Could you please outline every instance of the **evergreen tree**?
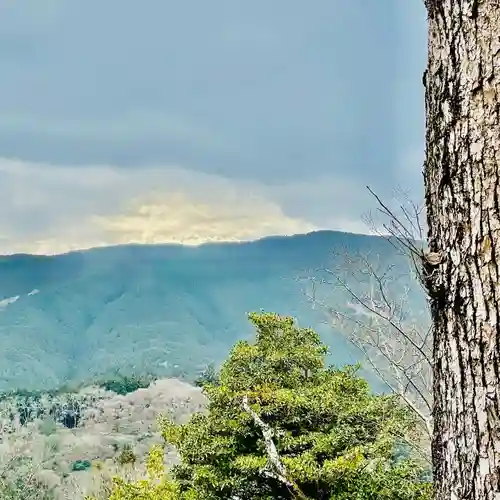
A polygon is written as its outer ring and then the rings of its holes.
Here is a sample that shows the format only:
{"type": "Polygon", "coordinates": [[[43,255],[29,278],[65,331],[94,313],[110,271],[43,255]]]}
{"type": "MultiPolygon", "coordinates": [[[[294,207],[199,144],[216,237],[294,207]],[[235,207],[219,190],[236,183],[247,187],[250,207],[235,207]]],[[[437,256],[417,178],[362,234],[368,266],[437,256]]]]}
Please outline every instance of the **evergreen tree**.
{"type": "Polygon", "coordinates": [[[299,328],[292,318],[268,313],[251,313],[250,318],[256,329],[256,342],[241,341],[235,345],[220,372],[217,384],[204,384],[204,391],[209,400],[208,412],[194,415],[186,425],[174,425],[167,418],[160,419],[164,438],[177,447],[182,462],[173,468],[173,475],[185,499],[280,499],[299,498],[348,500],[422,500],[430,498],[431,485],[423,480],[424,469],[411,458],[396,459],[404,434],[414,426],[411,414],[392,396],[372,395],[366,381],[356,375],[357,366],[340,369],[325,366],[326,349],[317,333],[307,328],[299,328]]]}

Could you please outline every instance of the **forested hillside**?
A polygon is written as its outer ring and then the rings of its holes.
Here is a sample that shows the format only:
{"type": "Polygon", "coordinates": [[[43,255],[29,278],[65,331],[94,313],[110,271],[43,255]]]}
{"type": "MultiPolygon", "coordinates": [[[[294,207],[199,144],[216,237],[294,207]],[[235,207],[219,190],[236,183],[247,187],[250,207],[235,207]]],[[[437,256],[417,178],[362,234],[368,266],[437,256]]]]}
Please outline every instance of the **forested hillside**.
{"type": "MultiPolygon", "coordinates": [[[[208,364],[222,362],[234,342],[252,334],[245,313],[263,309],[300,318],[301,323],[316,327],[331,350],[331,361],[341,364],[354,360],[345,342],[323,323],[322,310],[313,308],[305,293],[308,284],[304,277],[321,275],[320,269],[342,265],[340,253],[361,254],[395,266],[393,273],[404,275],[408,269],[405,259],[383,238],[325,231],[289,237],[273,237],[246,243],[207,244],[197,247],[176,245],[112,247],[52,256],[13,255],[0,257],[0,390],[23,387],[48,389],[67,381],[79,381],[118,370],[122,372],[148,373],[192,379],[208,364]]],[[[328,300],[336,307],[345,307],[347,297],[332,286],[328,291],[328,300]]],[[[423,308],[423,295],[414,283],[409,308],[423,308]]],[[[354,281],[350,284],[355,288],[363,285],[354,281]]]]}

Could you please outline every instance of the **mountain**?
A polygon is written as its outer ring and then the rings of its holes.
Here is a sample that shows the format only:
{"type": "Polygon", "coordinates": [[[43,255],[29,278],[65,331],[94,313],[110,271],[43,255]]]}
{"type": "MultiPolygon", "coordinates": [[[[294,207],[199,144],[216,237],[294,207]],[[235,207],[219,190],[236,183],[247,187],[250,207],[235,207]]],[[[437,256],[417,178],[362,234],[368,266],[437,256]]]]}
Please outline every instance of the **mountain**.
{"type": "MultiPolygon", "coordinates": [[[[192,378],[209,362],[220,363],[236,341],[253,335],[246,316],[248,312],[261,309],[296,316],[301,326],[315,327],[330,347],[332,361],[341,364],[355,361],[353,350],[322,321],[323,317],[304,296],[307,283],[298,278],[317,274],[322,269],[343,263],[333,254],[345,251],[350,255],[361,254],[378,259],[400,271],[408,269],[405,259],[383,238],[328,231],[286,237],[271,237],[252,242],[207,244],[196,247],[177,245],[131,245],[101,248],[53,256],[13,255],[0,257],[0,390],[15,388],[49,388],[68,381],[82,381],[115,370],[192,378]]],[[[346,307],[347,297],[331,286],[328,299],[337,307],[346,307]]],[[[417,286],[410,298],[414,307],[423,308],[423,297],[417,286]]]]}

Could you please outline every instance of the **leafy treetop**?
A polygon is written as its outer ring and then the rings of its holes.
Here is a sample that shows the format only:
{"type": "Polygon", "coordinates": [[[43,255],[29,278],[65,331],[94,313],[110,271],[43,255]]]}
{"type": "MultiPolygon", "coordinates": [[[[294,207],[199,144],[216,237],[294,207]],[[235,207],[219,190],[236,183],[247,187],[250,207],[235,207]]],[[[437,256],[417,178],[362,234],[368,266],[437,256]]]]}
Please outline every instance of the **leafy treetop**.
{"type": "Polygon", "coordinates": [[[204,391],[209,401],[207,412],[194,415],[186,425],[174,425],[165,417],[160,420],[163,437],[177,448],[182,461],[172,470],[181,498],[198,499],[241,499],[250,500],[304,498],[346,500],[425,500],[430,498],[430,484],[423,481],[423,470],[410,458],[396,458],[396,451],[402,437],[414,424],[411,414],[392,396],[372,394],[366,381],[356,375],[357,367],[349,366],[342,369],[325,366],[326,347],[321,343],[319,335],[311,329],[298,327],[293,318],[270,313],[250,313],[249,318],[256,330],[255,342],[240,341],[232,349],[215,382],[204,384],[204,391]],[[273,461],[270,444],[276,446],[278,458],[273,461]]]}

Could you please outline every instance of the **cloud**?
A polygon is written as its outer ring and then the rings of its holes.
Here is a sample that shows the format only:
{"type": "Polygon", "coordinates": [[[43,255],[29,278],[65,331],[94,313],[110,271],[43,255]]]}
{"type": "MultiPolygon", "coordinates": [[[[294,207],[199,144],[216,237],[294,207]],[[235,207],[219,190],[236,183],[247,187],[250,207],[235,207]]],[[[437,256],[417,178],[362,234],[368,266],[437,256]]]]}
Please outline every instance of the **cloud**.
{"type": "Polygon", "coordinates": [[[273,186],[246,180],[237,180],[211,174],[205,174],[174,166],[153,166],[140,169],[127,169],[106,165],[89,165],[84,168],[25,162],[18,160],[0,159],[0,195],[3,205],[0,215],[0,253],[14,253],[18,252],[51,254],[92,247],[128,243],[169,243],[176,242],[193,245],[209,241],[240,241],[251,240],[270,235],[302,233],[324,228],[362,233],[370,232],[361,219],[373,202],[363,185],[350,178],[313,178],[307,182],[291,182],[273,186]]]}
{"type": "Polygon", "coordinates": [[[191,199],[181,192],[166,196],[159,194],[148,200],[140,199],[131,205],[127,213],[111,216],[95,217],[96,226],[112,241],[120,243],[155,243],[178,242],[186,244],[197,244],[209,241],[244,241],[275,234],[292,234],[314,230],[315,226],[303,220],[287,217],[277,205],[266,200],[246,198],[243,192],[239,198],[239,202],[221,201],[204,202],[191,199]]]}
{"type": "Polygon", "coordinates": [[[4,66],[0,102],[0,188],[0,252],[52,253],[113,243],[182,241],[191,244],[213,240],[239,240],[325,228],[357,232],[369,232],[361,217],[377,205],[364,187],[368,183],[386,202],[397,183],[411,189],[412,199],[421,199],[420,167],[412,158],[420,153],[424,122],[421,75],[425,62],[426,13],[422,3],[390,2],[385,9],[364,0],[318,0],[314,2],[257,0],[247,3],[219,0],[198,3],[196,17],[189,2],[150,0],[146,9],[142,3],[117,0],[9,0],[0,4],[0,58],[4,66]]]}
{"type": "Polygon", "coordinates": [[[64,167],[28,163],[16,160],[0,160],[0,197],[3,201],[3,209],[0,215],[0,253],[22,252],[50,254],[104,245],[128,243],[172,243],[197,244],[209,241],[234,241],[249,240],[272,234],[292,234],[317,229],[314,224],[303,219],[286,215],[280,206],[265,196],[265,189],[249,182],[236,182],[212,175],[195,173],[176,167],[151,167],[138,170],[126,170],[111,166],[88,166],[84,168],[64,167]]]}
{"type": "Polygon", "coordinates": [[[318,0],[314,2],[257,0],[247,3],[219,0],[197,4],[195,17],[189,2],[151,0],[146,8],[138,2],[84,0],[9,0],[0,6],[0,57],[5,65],[0,96],[0,147],[1,155],[62,165],[110,164],[128,168],[178,164],[205,172],[237,178],[250,178],[259,183],[279,183],[335,174],[342,176],[347,171],[371,183],[392,184],[395,156],[421,135],[420,120],[423,110],[421,75],[425,60],[425,7],[419,2],[412,6],[396,0],[381,10],[377,3],[364,0],[318,0]]]}

